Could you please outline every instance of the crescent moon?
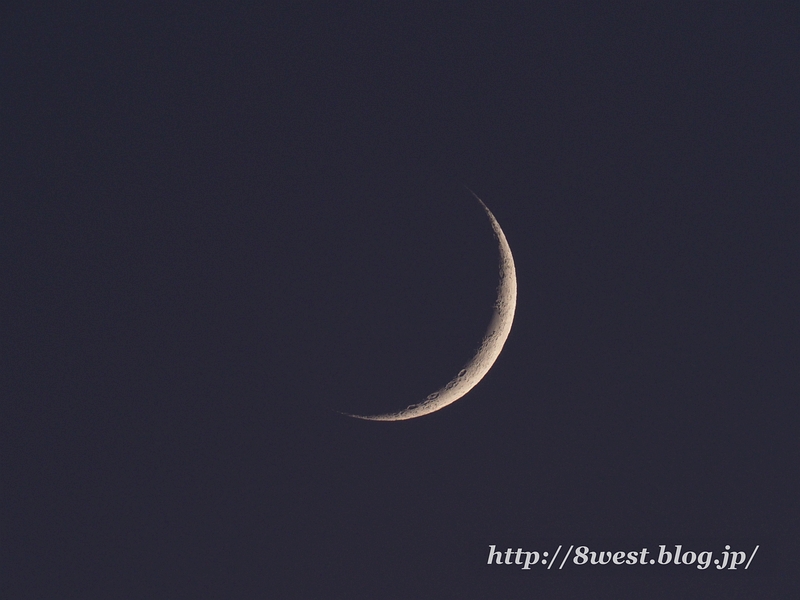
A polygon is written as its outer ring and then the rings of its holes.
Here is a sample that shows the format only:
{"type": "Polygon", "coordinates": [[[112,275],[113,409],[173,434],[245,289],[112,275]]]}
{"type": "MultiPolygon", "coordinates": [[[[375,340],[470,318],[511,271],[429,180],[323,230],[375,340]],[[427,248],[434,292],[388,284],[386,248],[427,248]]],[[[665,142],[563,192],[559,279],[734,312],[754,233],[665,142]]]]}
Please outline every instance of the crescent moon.
{"type": "Polygon", "coordinates": [[[475,387],[489,371],[497,359],[510,333],[516,307],[517,287],[516,271],[512,254],[504,233],[495,217],[479,197],[469,190],[482,206],[487,214],[499,247],[499,283],[497,289],[497,298],[494,304],[492,316],[485,334],[475,354],[453,379],[437,391],[430,394],[420,403],[411,405],[398,412],[370,416],[356,415],[347,415],[356,418],[374,421],[400,421],[420,417],[437,411],[460,399],[475,387]]]}

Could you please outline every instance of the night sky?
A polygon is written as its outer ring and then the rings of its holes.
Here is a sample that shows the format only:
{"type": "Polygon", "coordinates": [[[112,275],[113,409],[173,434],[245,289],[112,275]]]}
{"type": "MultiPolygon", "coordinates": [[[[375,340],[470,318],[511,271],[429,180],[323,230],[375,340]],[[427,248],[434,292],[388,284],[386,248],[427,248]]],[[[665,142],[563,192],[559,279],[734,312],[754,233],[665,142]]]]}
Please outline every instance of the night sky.
{"type": "Polygon", "coordinates": [[[797,598],[798,470],[800,164],[798,7],[751,2],[638,4],[488,3],[217,6],[82,2],[51,7],[22,2],[0,15],[0,205],[2,376],[0,411],[0,596],[16,599],[205,598],[311,599],[678,598],[797,598]],[[393,412],[420,401],[451,379],[471,356],[487,327],[497,284],[497,245],[485,214],[464,185],[483,199],[505,232],[516,263],[519,289],[515,323],[498,361],[474,391],[440,412],[401,423],[365,422],[340,414],[393,412]],[[542,551],[562,544],[625,551],[664,544],[702,550],[761,548],[748,572],[654,567],[551,571],[486,564],[489,545],[542,551]]]}

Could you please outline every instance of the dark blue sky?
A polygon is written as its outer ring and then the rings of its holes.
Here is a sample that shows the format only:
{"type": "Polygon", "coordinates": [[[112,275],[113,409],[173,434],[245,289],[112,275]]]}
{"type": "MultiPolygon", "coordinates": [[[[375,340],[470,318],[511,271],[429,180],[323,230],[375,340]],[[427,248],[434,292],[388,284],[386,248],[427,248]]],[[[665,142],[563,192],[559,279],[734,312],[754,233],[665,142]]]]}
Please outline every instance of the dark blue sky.
{"type": "Polygon", "coordinates": [[[235,7],[85,5],[4,9],[1,30],[3,253],[2,551],[4,595],[15,598],[631,598],[786,597],[797,576],[780,558],[796,550],[798,342],[798,10],[748,3],[705,3],[679,7],[383,5],[235,9],[235,7]],[[581,544],[604,546],[761,544],[755,575],[506,576],[483,566],[490,542],[534,549],[546,543],[581,544]],[[336,410],[372,413],[403,408],[445,384],[470,356],[487,325],[496,284],[497,252],[486,217],[461,184],[472,187],[498,218],[514,254],[519,282],[517,317],[505,350],[482,383],[459,402],[433,415],[403,423],[373,423],[344,418],[336,410]]]}

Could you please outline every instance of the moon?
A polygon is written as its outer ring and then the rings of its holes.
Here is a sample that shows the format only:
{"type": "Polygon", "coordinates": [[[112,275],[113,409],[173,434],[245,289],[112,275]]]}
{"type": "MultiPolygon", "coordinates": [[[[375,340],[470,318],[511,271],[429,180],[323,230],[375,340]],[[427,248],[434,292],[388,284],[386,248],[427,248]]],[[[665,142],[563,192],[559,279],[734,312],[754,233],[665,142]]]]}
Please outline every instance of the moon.
{"type": "Polygon", "coordinates": [[[493,313],[486,331],[474,355],[463,367],[456,376],[440,389],[428,395],[422,402],[410,405],[405,409],[398,412],[367,416],[350,414],[349,416],[360,419],[374,421],[402,421],[424,416],[439,410],[453,403],[471,391],[485,376],[498,358],[510,332],[516,308],[517,288],[516,272],[513,257],[505,235],[498,222],[492,213],[479,197],[469,190],[482,206],[488,217],[499,246],[499,283],[497,289],[497,297],[493,307],[493,313]]]}

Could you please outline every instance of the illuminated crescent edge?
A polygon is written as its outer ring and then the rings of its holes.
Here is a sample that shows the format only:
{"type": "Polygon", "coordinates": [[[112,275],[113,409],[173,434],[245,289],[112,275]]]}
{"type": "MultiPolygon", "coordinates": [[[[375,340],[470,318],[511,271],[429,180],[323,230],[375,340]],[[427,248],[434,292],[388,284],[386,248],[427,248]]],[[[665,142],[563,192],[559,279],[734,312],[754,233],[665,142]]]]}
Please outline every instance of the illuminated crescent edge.
{"type": "Polygon", "coordinates": [[[503,231],[492,213],[479,197],[469,190],[480,203],[488,216],[499,245],[499,282],[491,319],[485,334],[473,357],[468,361],[455,377],[439,390],[428,395],[425,400],[398,412],[367,416],[350,414],[346,416],[373,421],[399,421],[413,419],[440,410],[461,398],[474,388],[489,371],[497,359],[509,335],[515,313],[517,293],[516,271],[512,254],[503,231]]]}

